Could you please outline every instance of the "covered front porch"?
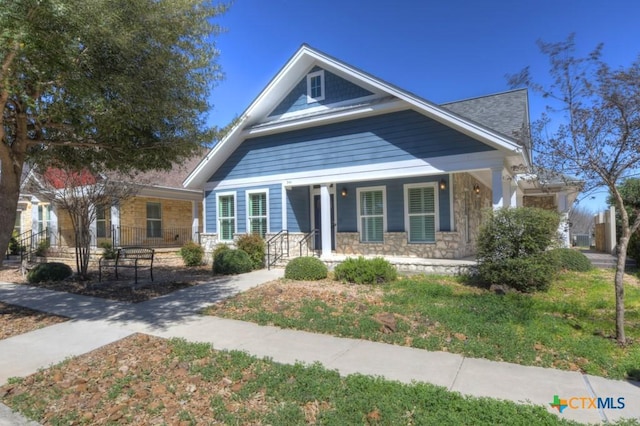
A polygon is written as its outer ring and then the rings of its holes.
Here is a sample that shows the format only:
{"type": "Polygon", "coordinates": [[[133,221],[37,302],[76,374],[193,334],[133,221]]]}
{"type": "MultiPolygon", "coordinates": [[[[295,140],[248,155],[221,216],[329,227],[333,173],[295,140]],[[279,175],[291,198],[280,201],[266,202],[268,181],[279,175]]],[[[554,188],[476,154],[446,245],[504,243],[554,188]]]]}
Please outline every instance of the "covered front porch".
{"type": "MultiPolygon", "coordinates": [[[[285,198],[283,227],[287,232],[290,258],[313,253],[327,260],[341,256],[377,256],[424,259],[467,259],[475,255],[477,237],[484,210],[506,206],[515,206],[517,201],[517,187],[501,168],[495,171],[487,170],[390,178],[381,180],[344,181],[298,185],[292,181],[284,187],[285,198]]],[[[267,234],[267,240],[274,237],[276,233],[267,234]]]]}

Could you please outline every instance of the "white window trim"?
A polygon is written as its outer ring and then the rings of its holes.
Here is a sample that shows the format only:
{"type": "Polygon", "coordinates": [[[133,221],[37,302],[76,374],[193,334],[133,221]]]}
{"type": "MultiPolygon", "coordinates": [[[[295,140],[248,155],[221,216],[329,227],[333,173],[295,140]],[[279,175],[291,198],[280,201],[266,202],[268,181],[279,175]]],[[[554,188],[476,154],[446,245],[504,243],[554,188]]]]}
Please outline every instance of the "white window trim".
{"type": "Polygon", "coordinates": [[[312,103],[324,100],[325,98],[325,77],[324,70],[321,70],[307,74],[306,78],[307,86],[307,103],[312,103]],[[317,97],[312,97],[311,82],[313,78],[319,76],[320,76],[321,95],[317,97]]]}
{"type": "Polygon", "coordinates": [[[266,194],[266,234],[270,233],[270,226],[269,191],[268,187],[263,189],[259,189],[247,190],[245,193],[245,200],[246,222],[246,232],[251,233],[250,225],[252,216],[250,216],[250,211],[249,207],[250,201],[250,196],[253,194],[266,194]]]}
{"type": "Polygon", "coordinates": [[[162,225],[163,221],[162,208],[162,203],[158,201],[147,201],[145,206],[146,208],[146,238],[150,239],[155,238],[162,238],[162,225]],[[149,228],[149,221],[156,222],[160,222],[160,237],[154,236],[149,236],[148,232],[149,228]],[[149,204],[159,205],[160,218],[149,218],[149,204]]]}
{"type": "Polygon", "coordinates": [[[234,197],[233,201],[234,205],[234,227],[233,234],[237,233],[237,228],[238,222],[237,218],[238,214],[237,205],[237,195],[235,191],[231,191],[229,192],[224,192],[216,193],[216,207],[215,211],[216,215],[216,229],[218,236],[218,241],[225,241],[229,242],[233,241],[233,235],[231,239],[226,240],[222,239],[221,226],[221,221],[219,208],[220,204],[220,197],[232,196],[234,197]]]}
{"type": "Polygon", "coordinates": [[[357,230],[359,234],[359,238],[361,243],[368,244],[378,244],[383,243],[384,239],[384,234],[383,237],[383,241],[376,242],[362,241],[362,231],[361,218],[362,220],[360,201],[360,196],[361,192],[382,191],[383,203],[383,233],[387,233],[387,215],[388,217],[386,190],[386,186],[376,186],[372,187],[358,187],[356,190],[356,198],[357,220],[357,230]]]}
{"type": "Polygon", "coordinates": [[[405,231],[407,235],[407,242],[411,244],[433,244],[436,242],[410,242],[409,198],[408,195],[409,189],[416,188],[432,187],[434,190],[434,215],[435,231],[436,233],[440,231],[439,210],[439,205],[438,182],[425,182],[421,183],[404,184],[404,215],[405,231]]]}

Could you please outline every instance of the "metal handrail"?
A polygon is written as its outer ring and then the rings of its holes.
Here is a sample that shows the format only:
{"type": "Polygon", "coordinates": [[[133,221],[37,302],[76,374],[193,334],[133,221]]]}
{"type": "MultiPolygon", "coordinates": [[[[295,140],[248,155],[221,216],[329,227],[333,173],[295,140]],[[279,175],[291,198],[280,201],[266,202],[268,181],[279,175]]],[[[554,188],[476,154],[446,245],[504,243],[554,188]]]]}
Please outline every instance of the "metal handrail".
{"type": "Polygon", "coordinates": [[[314,229],[311,231],[303,237],[299,243],[299,253],[300,257],[302,257],[303,245],[306,241],[306,254],[308,257],[309,251],[309,247],[308,240],[309,240],[313,237],[315,237],[318,231],[317,229],[314,229]]]}
{"type": "Polygon", "coordinates": [[[21,234],[20,247],[20,258],[22,263],[26,257],[31,262],[34,256],[38,251],[40,247],[41,242],[48,240],[48,228],[46,228],[41,231],[34,233],[30,230],[27,231],[21,234]]]}
{"type": "Polygon", "coordinates": [[[285,242],[286,244],[286,252],[288,256],[289,250],[289,245],[288,230],[284,229],[286,230],[282,230],[273,236],[266,242],[267,248],[267,266],[269,270],[277,261],[283,258],[285,252],[284,247],[285,242]],[[272,245],[274,249],[273,254],[273,260],[271,255],[272,249],[271,251],[272,245]],[[280,249],[279,256],[278,253],[278,244],[279,242],[280,249]]]}

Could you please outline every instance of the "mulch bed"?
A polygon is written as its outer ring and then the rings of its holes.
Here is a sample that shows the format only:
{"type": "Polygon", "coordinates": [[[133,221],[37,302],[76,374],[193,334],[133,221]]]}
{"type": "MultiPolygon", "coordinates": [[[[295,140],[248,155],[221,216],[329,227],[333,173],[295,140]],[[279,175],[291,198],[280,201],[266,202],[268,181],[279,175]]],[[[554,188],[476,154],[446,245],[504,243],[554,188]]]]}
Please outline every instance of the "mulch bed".
{"type": "Polygon", "coordinates": [[[90,269],[90,280],[81,281],[74,278],[61,281],[45,282],[35,284],[29,283],[19,270],[14,267],[3,266],[0,270],[0,281],[9,282],[76,294],[103,298],[111,300],[134,303],[144,302],[173,292],[185,288],[211,281],[213,277],[210,266],[192,267],[187,267],[175,265],[154,267],[154,281],[151,281],[147,270],[139,271],[138,284],[136,285],[133,278],[133,271],[127,271],[124,276],[120,273],[120,279],[116,280],[112,272],[103,273],[103,280],[99,283],[98,272],[90,269]]]}
{"type": "Polygon", "coordinates": [[[0,302],[0,340],[39,329],[48,326],[66,321],[66,318],[41,312],[18,306],[0,302]]]}

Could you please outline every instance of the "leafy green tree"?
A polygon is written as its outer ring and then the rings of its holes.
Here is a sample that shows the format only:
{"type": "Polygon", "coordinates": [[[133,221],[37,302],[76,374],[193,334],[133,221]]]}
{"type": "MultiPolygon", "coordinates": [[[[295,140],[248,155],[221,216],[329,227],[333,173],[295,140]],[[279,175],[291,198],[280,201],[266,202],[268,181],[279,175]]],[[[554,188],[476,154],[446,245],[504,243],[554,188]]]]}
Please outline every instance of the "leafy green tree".
{"type": "Polygon", "coordinates": [[[541,52],[549,58],[551,83],[547,88],[535,83],[527,68],[509,79],[513,87],[524,83],[550,101],[546,113],[535,122],[532,130],[533,146],[536,163],[560,177],[570,175],[583,179],[586,192],[602,186],[608,189],[620,214],[622,231],[618,245],[618,255],[615,278],[616,314],[616,339],[621,345],[626,343],[624,327],[624,274],[628,244],[631,236],[640,226],[640,215],[630,220],[624,193],[618,187],[627,177],[636,173],[640,162],[640,59],[625,67],[613,69],[601,59],[602,44],[585,57],[576,57],[574,36],[570,35],[565,41],[554,43],[538,42],[541,52]]]}
{"type": "Polygon", "coordinates": [[[207,101],[213,84],[221,78],[214,39],[221,30],[213,19],[226,10],[227,5],[217,5],[205,0],[0,0],[0,165],[0,252],[5,253],[14,223],[24,164],[31,163],[78,171],[87,169],[92,172],[104,170],[131,171],[170,168],[172,163],[188,157],[212,139],[212,132],[206,127],[204,114],[208,109],[207,101]]]}

